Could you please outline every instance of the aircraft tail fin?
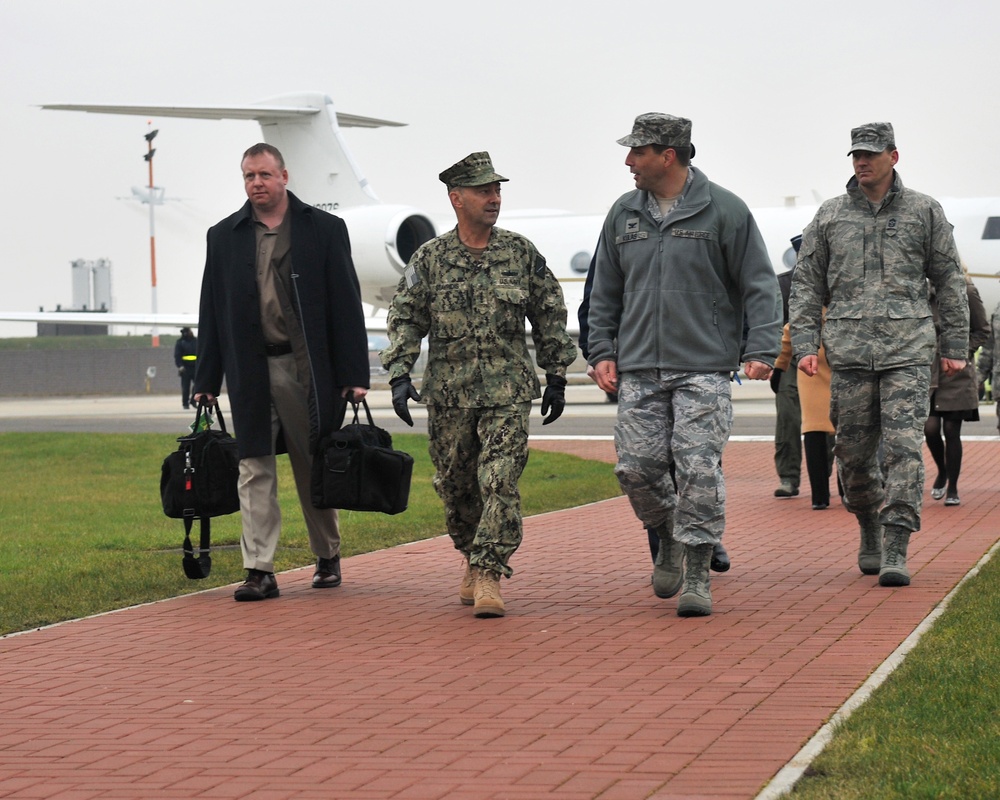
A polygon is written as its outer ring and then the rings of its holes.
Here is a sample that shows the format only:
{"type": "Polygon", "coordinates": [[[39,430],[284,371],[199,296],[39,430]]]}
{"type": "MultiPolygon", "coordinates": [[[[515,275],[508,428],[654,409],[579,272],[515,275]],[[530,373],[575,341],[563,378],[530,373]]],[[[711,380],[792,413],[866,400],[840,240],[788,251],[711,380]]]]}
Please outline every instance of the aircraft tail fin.
{"type": "Polygon", "coordinates": [[[329,96],[319,93],[302,93],[276,97],[247,106],[177,106],[98,104],[42,104],[42,109],[80,111],[96,113],[216,120],[255,120],[261,125],[264,141],[275,146],[282,152],[290,173],[290,188],[305,202],[330,211],[346,206],[370,205],[379,202],[339,132],[341,127],[398,127],[406,124],[388,120],[337,112],[329,96]]]}

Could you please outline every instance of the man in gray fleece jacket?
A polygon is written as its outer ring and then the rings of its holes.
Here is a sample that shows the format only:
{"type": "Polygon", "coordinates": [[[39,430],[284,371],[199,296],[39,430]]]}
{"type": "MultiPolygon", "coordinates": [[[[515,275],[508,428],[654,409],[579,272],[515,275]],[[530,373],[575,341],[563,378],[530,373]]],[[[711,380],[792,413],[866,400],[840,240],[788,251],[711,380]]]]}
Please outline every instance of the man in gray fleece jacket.
{"type": "Polygon", "coordinates": [[[630,150],[625,162],[634,176],[636,189],[618,198],[606,218],[598,252],[589,318],[589,359],[601,390],[618,393],[616,475],[640,522],[656,530],[661,542],[652,582],[656,596],[667,598],[681,592],[677,612],[681,616],[703,616],[712,613],[709,566],[714,545],[721,540],[725,522],[725,488],[720,459],[732,427],[730,379],[742,362],[747,378],[767,381],[780,348],[782,316],[779,287],[756,223],[744,202],[689,165],[694,153],[690,120],[659,113],[637,116],[632,133],[617,142],[630,150]],[[674,464],[676,488],[669,472],[674,464]]]}

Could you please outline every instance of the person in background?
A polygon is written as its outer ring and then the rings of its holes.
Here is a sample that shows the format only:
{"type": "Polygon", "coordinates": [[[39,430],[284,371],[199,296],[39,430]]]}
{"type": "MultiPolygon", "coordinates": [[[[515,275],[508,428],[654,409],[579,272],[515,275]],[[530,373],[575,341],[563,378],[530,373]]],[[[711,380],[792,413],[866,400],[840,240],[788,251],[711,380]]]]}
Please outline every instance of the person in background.
{"type": "MultiPolygon", "coordinates": [[[[978,291],[963,264],[968,302],[970,323],[969,356],[965,368],[951,375],[942,375],[937,358],[932,362],[931,379],[930,411],[924,426],[925,439],[937,471],[930,493],[933,500],[944,498],[946,507],[960,505],[958,486],[962,463],[963,450],[961,431],[963,421],[979,421],[979,395],[974,353],[989,340],[990,322],[978,291]]],[[[940,327],[936,293],[932,291],[930,299],[936,326],[940,327]]]]}
{"type": "Polygon", "coordinates": [[[200,305],[198,362],[195,399],[214,403],[226,378],[240,458],[241,551],[247,579],[234,593],[236,601],[259,601],[280,595],[273,568],[281,527],[281,515],[277,493],[277,453],[288,452],[312,551],[317,557],[312,588],[325,589],[341,585],[339,520],[336,509],[315,509],[311,499],[311,454],[323,436],[341,427],[348,397],[358,401],[365,396],[370,378],[365,322],[347,229],[343,220],[300,201],[287,187],[288,172],[279,149],[261,142],[245,151],[241,164],[247,201],[241,209],[209,230],[200,305]]]}
{"type": "MultiPolygon", "coordinates": [[[[793,368],[786,362],[776,363],[770,379],[770,387],[775,394],[776,414],[774,443],[775,447],[774,460],[780,486],[773,492],[776,498],[798,497],[801,475],[802,450],[800,397],[798,387],[797,369],[793,368]]],[[[777,276],[782,299],[783,325],[788,326],[788,302],[790,293],[792,269],[777,276]]],[[[790,240],[796,252],[801,241],[801,235],[797,235],[790,240]]]]}
{"type": "MultiPolygon", "coordinates": [[[[826,359],[824,346],[820,345],[817,355],[817,372],[813,375],[800,374],[798,381],[801,415],[801,433],[813,510],[826,510],[830,503],[830,493],[829,482],[834,459],[835,431],[830,418],[830,368],[826,359]]],[[[791,369],[791,342],[788,324],[783,333],[781,354],[776,362],[776,368],[791,369]]]]}
{"type": "Polygon", "coordinates": [[[189,409],[193,398],[192,386],[196,372],[197,358],[197,340],[190,327],[183,327],[180,331],[180,337],[175,344],[174,351],[174,359],[181,381],[182,405],[184,409],[189,409]]]}
{"type": "Polygon", "coordinates": [[[566,330],[567,313],[560,285],[533,244],[525,237],[496,227],[501,205],[501,183],[508,180],[495,172],[488,152],[475,152],[439,174],[457,218],[456,228],[422,245],[411,258],[388,310],[387,327],[390,343],[379,355],[389,374],[394,412],[409,425],[413,424],[407,404],[410,399],[427,403],[429,450],[435,469],[434,486],[444,504],[447,530],[465,565],[458,595],[462,605],[472,605],[476,618],[503,617],[507,609],[500,593],[500,578],[514,573],[509,563],[523,536],[518,480],[527,462],[530,402],[542,394],[543,425],[556,421],[565,408],[566,369],[576,359],[576,348],[566,330]],[[409,374],[427,336],[429,347],[421,394],[414,388],[409,374]],[[547,374],[544,395],[526,341],[526,321],[530,322],[537,364],[547,374]]]}
{"type": "Polygon", "coordinates": [[[983,345],[977,365],[979,391],[981,395],[985,393],[985,381],[991,381],[992,395],[996,402],[997,426],[1000,432],[1000,388],[1000,304],[999,302],[992,312],[987,340],[983,345]]]}

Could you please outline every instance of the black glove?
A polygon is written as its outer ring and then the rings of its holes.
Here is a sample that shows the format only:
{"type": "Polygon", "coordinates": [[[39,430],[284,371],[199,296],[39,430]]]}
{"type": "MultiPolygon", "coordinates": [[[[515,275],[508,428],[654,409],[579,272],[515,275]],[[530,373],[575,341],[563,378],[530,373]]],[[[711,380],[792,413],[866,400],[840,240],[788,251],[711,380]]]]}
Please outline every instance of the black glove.
{"type": "Polygon", "coordinates": [[[542,396],[541,413],[544,418],[543,425],[547,425],[560,417],[565,407],[565,390],[567,383],[566,378],[553,374],[546,374],[547,385],[542,396]]]}
{"type": "Polygon", "coordinates": [[[780,383],[783,371],[774,367],[769,380],[771,389],[776,395],[779,391],[780,383]]]}
{"type": "Polygon", "coordinates": [[[413,422],[407,407],[407,401],[411,399],[418,401],[422,398],[413,386],[409,374],[404,374],[390,381],[393,408],[397,416],[409,426],[413,427],[413,422]]]}

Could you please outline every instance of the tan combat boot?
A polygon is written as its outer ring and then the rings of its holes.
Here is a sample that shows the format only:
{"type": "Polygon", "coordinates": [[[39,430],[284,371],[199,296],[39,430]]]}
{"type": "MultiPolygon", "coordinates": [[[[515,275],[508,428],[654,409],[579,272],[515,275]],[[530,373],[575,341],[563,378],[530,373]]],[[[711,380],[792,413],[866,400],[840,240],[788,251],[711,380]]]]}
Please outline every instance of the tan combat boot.
{"type": "Polygon", "coordinates": [[[712,611],[712,601],[710,589],[710,576],[709,571],[713,550],[713,544],[702,544],[697,546],[685,545],[685,573],[683,583],[683,590],[679,599],[677,614],[682,617],[702,616],[710,615],[712,611]]]}
{"type": "Polygon", "coordinates": [[[885,525],[885,534],[881,557],[881,567],[879,573],[879,586],[908,586],[910,582],[910,575],[906,563],[908,544],[911,533],[908,529],[894,525],[885,525]]]}
{"type": "Polygon", "coordinates": [[[652,585],[656,596],[660,598],[672,598],[680,589],[683,581],[684,545],[674,539],[672,528],[672,519],[654,528],[660,540],[652,577],[652,585]]]}
{"type": "Polygon", "coordinates": [[[473,567],[469,562],[468,558],[464,558],[464,572],[459,593],[460,600],[463,605],[473,605],[475,601],[475,586],[479,571],[477,567],[473,567]]]}
{"type": "Polygon", "coordinates": [[[879,574],[880,570],[882,551],[883,527],[876,516],[866,516],[858,517],[860,526],[860,546],[858,554],[858,565],[862,574],[869,575],[879,574]]]}
{"type": "Polygon", "coordinates": [[[500,592],[500,576],[495,572],[485,569],[479,569],[474,594],[474,616],[482,618],[491,617],[502,617],[505,613],[505,607],[500,592]]]}

